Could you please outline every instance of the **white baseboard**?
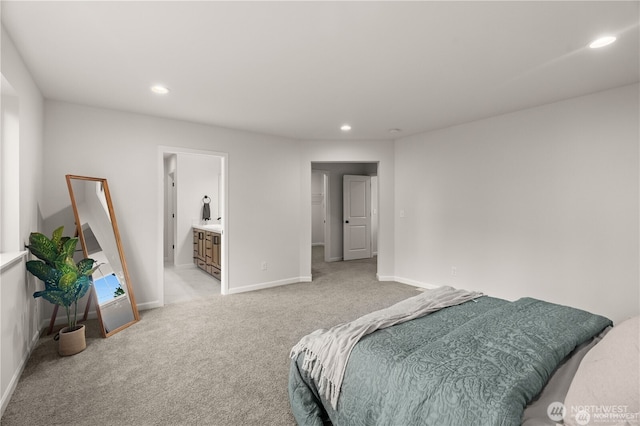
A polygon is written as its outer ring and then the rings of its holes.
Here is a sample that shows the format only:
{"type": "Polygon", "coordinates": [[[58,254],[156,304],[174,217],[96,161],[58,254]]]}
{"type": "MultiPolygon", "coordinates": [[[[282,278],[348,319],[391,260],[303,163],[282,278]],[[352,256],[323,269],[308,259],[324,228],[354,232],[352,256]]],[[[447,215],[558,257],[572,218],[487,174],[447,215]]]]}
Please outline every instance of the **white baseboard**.
{"type": "Polygon", "coordinates": [[[411,279],[401,277],[393,276],[385,276],[377,275],[378,281],[393,281],[421,288],[428,289],[433,289],[441,287],[441,285],[426,283],[411,279]]]}
{"type": "Polygon", "coordinates": [[[158,308],[165,306],[162,304],[157,300],[155,301],[154,301],[142,303],[137,304],[138,311],[143,311],[158,308]]]}
{"type": "Polygon", "coordinates": [[[396,281],[395,277],[393,276],[384,276],[377,273],[376,272],[376,277],[378,281],[396,281]]]}
{"type": "Polygon", "coordinates": [[[250,285],[234,288],[230,288],[228,294],[235,294],[264,289],[303,282],[310,282],[312,277],[300,276],[302,277],[297,277],[261,283],[250,285]]]}
{"type": "Polygon", "coordinates": [[[429,283],[426,283],[410,279],[400,277],[396,277],[395,281],[405,284],[411,285],[417,287],[427,289],[433,289],[441,287],[441,285],[437,285],[429,283]]]}

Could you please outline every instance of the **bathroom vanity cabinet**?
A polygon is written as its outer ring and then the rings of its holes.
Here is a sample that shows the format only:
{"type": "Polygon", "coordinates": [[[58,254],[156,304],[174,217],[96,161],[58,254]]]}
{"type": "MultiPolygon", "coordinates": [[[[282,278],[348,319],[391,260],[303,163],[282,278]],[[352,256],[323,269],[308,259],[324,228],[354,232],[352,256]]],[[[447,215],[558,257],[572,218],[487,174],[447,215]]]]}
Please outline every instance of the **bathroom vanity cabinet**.
{"type": "Polygon", "coordinates": [[[216,232],[193,227],[194,254],[194,262],[199,268],[215,277],[219,280],[221,273],[221,266],[220,262],[221,250],[221,234],[216,232]]]}

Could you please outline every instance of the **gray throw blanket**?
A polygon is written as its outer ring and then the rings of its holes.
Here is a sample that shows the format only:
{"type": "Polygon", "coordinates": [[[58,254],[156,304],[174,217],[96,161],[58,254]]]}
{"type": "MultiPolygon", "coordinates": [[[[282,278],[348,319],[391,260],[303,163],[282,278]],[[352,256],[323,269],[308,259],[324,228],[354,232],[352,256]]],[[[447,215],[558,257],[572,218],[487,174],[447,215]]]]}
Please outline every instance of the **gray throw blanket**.
{"type": "Polygon", "coordinates": [[[326,399],[330,401],[333,408],[337,410],[337,404],[346,366],[352,349],[361,338],[379,329],[385,328],[427,315],[446,307],[458,305],[483,295],[479,292],[472,292],[445,286],[431,290],[427,290],[418,295],[397,303],[388,308],[373,312],[348,323],[337,325],[328,330],[317,330],[301,339],[291,350],[290,358],[295,359],[300,353],[304,353],[304,359],[302,369],[309,373],[316,383],[319,391],[326,399]]]}

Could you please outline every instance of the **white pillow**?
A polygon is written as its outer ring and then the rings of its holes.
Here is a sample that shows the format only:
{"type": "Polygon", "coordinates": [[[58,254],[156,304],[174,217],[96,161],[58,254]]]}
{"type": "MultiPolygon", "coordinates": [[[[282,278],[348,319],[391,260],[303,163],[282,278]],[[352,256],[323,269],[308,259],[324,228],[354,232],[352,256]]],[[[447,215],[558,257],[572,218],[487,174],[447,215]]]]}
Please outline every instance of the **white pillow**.
{"type": "Polygon", "coordinates": [[[584,357],[573,379],[565,399],[565,413],[564,424],[571,426],[595,425],[599,426],[614,425],[636,425],[640,423],[640,317],[634,317],[614,326],[597,345],[592,348],[584,357]]]}

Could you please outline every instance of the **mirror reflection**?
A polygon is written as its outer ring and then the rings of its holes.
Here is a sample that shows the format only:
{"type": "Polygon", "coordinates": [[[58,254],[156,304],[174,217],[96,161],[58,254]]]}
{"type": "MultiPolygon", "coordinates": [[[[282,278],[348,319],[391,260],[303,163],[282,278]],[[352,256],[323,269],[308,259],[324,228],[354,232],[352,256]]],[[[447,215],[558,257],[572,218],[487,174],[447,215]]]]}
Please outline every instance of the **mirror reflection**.
{"type": "Polygon", "coordinates": [[[67,179],[78,230],[78,234],[86,257],[93,259],[100,265],[93,275],[93,298],[101,325],[102,334],[106,337],[123,329],[139,320],[138,313],[128,274],[106,179],[95,178],[67,175],[67,179]]]}

